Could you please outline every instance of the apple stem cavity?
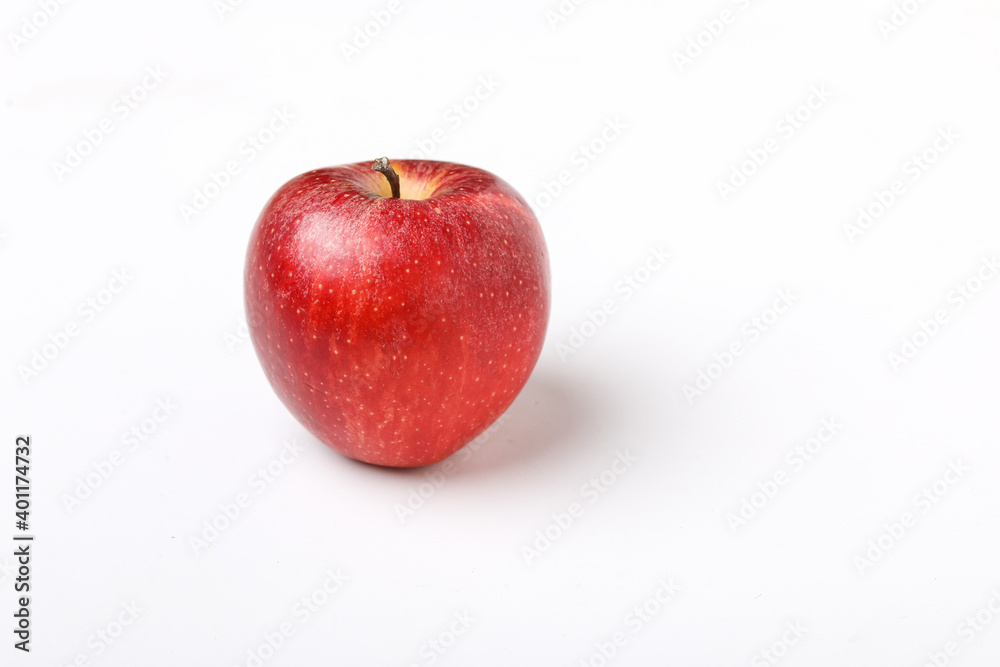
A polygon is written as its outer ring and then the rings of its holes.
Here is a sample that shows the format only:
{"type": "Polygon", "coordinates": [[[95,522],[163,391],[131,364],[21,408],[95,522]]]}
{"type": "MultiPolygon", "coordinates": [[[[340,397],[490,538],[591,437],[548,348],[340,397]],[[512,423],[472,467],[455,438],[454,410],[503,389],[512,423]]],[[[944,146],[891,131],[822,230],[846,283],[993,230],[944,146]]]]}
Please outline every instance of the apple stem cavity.
{"type": "Polygon", "coordinates": [[[389,162],[388,158],[382,157],[375,161],[372,165],[372,169],[383,174],[389,183],[391,188],[392,198],[400,198],[400,184],[399,177],[389,162]]]}

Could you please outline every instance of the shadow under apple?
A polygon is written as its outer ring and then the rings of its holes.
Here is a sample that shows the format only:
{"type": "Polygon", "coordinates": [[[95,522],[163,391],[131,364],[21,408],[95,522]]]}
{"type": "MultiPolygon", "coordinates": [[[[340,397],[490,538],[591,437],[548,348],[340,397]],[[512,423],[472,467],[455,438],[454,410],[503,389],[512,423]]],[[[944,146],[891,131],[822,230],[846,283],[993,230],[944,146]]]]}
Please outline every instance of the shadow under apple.
{"type": "Polygon", "coordinates": [[[533,474],[539,470],[565,465],[567,458],[585,457],[597,449],[613,449],[613,445],[592,437],[579,437],[597,429],[606,421],[613,406],[606,396],[602,396],[593,389],[595,383],[574,373],[566,373],[566,367],[544,368],[540,363],[515,401],[507,410],[486,432],[444,461],[418,468],[392,468],[373,465],[342,457],[347,464],[366,474],[397,476],[405,480],[424,480],[428,472],[441,470],[450,461],[448,478],[519,474],[533,474]]]}
{"type": "Polygon", "coordinates": [[[498,474],[508,475],[513,471],[527,473],[564,465],[568,459],[587,456],[590,450],[604,447],[599,438],[581,436],[593,433],[606,420],[608,403],[592,389],[593,384],[575,375],[538,368],[516,400],[500,419],[485,441],[469,443],[470,453],[454,476],[498,474]]]}

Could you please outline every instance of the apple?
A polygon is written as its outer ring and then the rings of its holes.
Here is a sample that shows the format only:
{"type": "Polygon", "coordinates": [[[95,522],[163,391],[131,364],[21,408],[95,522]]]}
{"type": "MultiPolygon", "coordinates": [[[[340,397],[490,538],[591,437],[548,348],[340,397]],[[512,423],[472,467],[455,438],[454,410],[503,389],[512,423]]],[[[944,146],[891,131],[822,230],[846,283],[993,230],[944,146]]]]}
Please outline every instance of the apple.
{"type": "Polygon", "coordinates": [[[245,304],[250,337],[269,383],[292,414],[322,442],[350,458],[382,466],[415,467],[442,461],[480,434],[508,408],[525,384],[541,352],[550,312],[549,260],[540,225],[525,201],[511,186],[487,171],[446,161],[382,160],[319,169],[296,176],[276,191],[259,216],[250,238],[245,269],[245,304]]]}

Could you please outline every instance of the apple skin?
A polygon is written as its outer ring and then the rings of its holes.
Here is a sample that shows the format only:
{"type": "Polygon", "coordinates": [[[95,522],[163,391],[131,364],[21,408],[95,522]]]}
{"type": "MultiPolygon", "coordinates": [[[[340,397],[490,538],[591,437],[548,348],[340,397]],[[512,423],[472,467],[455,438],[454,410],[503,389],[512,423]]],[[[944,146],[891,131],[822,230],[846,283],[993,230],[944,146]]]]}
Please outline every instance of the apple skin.
{"type": "Polygon", "coordinates": [[[549,259],[540,226],[525,200],[509,185],[489,172],[463,165],[438,161],[392,160],[400,179],[401,198],[392,198],[388,181],[367,162],[309,171],[284,184],[266,204],[252,232],[245,267],[245,305],[251,341],[273,389],[296,418],[323,443],[351,458],[381,466],[414,467],[435,463],[451,455],[482,432],[509,407],[526,382],[540,355],[550,312],[549,259]]]}

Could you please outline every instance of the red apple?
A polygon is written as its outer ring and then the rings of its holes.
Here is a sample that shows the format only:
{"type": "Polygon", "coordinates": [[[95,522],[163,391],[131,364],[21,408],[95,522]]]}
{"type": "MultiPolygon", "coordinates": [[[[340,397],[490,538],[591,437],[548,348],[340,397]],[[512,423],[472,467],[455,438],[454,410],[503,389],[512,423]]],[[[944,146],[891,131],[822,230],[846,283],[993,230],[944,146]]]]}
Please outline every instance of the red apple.
{"type": "Polygon", "coordinates": [[[524,199],[509,185],[487,171],[451,162],[383,160],[319,169],[297,176],[280,188],[264,207],[250,238],[245,271],[245,302],[251,340],[273,389],[296,418],[321,441],[350,458],[384,466],[415,467],[443,460],[481,433],[507,409],[526,382],[542,349],[550,308],[549,259],[540,226],[524,199]]]}

